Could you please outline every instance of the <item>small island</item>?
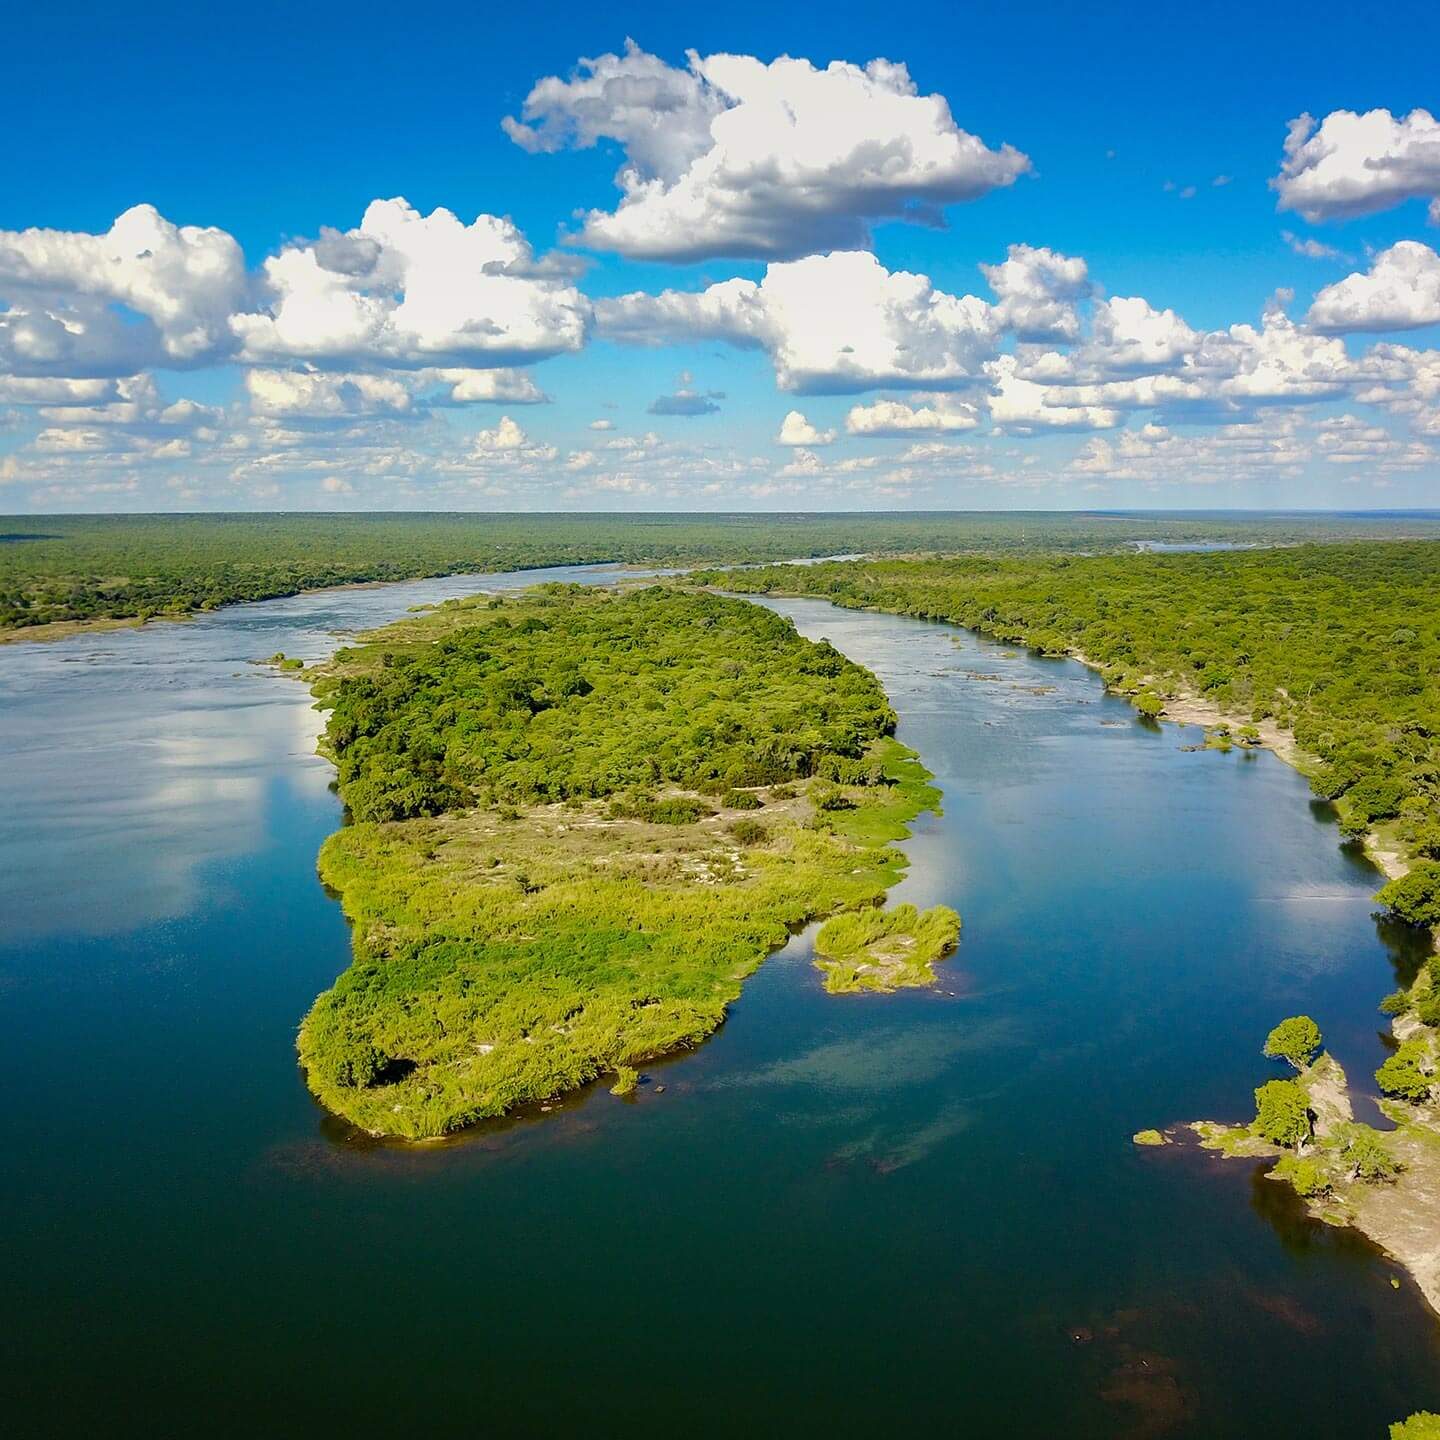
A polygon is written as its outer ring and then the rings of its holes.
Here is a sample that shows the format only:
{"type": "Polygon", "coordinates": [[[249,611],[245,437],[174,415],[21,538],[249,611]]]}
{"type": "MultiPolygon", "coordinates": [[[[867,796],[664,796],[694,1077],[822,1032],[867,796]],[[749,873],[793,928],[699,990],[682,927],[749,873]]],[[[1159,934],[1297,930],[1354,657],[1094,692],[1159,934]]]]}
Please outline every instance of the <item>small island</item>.
{"type": "Polygon", "coordinates": [[[935,983],[934,964],[957,946],[961,924],[959,914],[943,904],[921,912],[911,903],[890,908],[845,912],[824,922],[815,938],[816,966],[825,973],[825,988],[829,993],[889,992],[898,988],[921,987],[935,983]]]}
{"type": "MultiPolygon", "coordinates": [[[[897,719],[875,677],[773,612],[747,602],[660,586],[618,592],[549,584],[514,598],[470,597],[399,621],[310,675],[329,718],[321,748],[334,760],[350,823],[324,843],[319,868],[352,922],[354,961],[300,1025],[299,1053],[311,1089],[326,1107],[372,1135],[428,1140],[607,1077],[618,1096],[633,1094],[643,1062],[696,1045],[720,1025],[746,978],[801,925],[841,910],[847,936],[902,873],[907,822],[940,799],[919,759],[892,737],[897,719]]],[[[954,942],[959,917],[901,906],[858,946],[890,944],[885,973],[918,973],[954,942]]]]}

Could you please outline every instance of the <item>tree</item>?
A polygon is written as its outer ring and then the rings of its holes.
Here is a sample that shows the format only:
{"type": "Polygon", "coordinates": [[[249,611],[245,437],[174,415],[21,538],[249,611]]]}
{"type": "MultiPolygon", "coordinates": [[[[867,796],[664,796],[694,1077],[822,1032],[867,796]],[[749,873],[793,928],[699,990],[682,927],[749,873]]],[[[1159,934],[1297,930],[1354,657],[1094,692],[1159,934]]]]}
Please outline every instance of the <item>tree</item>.
{"type": "Polygon", "coordinates": [[[1148,719],[1157,719],[1164,713],[1164,701],[1153,692],[1147,690],[1136,696],[1133,703],[1141,715],[1148,719]]]}
{"type": "Polygon", "coordinates": [[[1310,1017],[1302,1015],[1284,1019],[1268,1034],[1263,1051],[1265,1057],[1283,1059],[1299,1071],[1307,1067],[1321,1044],[1321,1031],[1310,1017]]]}
{"type": "Polygon", "coordinates": [[[1395,913],[1400,918],[1413,924],[1431,926],[1440,924],[1440,861],[1426,860],[1418,862],[1403,876],[1388,883],[1378,892],[1376,899],[1395,913]]]}
{"type": "Polygon", "coordinates": [[[1390,1440],[1440,1440],[1440,1415],[1427,1411],[1414,1414],[1405,1420],[1392,1423],[1389,1430],[1390,1440]]]}
{"type": "Polygon", "coordinates": [[[1435,1077],[1425,1068],[1429,1062],[1428,1048],[1423,1040],[1413,1039],[1404,1043],[1375,1072],[1376,1081],[1384,1092],[1417,1104],[1428,1098],[1435,1077]]]}
{"type": "Polygon", "coordinates": [[[1378,1132],[1366,1125],[1355,1123],[1344,1127],[1339,1137],[1339,1153],[1348,1170],[1350,1179],[1376,1183],[1393,1179],[1401,1167],[1382,1140],[1378,1132]]]}
{"type": "Polygon", "coordinates": [[[1275,1144],[1295,1147],[1297,1153],[1311,1136],[1312,1127],[1307,1094],[1297,1082],[1290,1080],[1269,1081],[1255,1090],[1256,1118],[1253,1128],[1263,1138],[1275,1144]]]}

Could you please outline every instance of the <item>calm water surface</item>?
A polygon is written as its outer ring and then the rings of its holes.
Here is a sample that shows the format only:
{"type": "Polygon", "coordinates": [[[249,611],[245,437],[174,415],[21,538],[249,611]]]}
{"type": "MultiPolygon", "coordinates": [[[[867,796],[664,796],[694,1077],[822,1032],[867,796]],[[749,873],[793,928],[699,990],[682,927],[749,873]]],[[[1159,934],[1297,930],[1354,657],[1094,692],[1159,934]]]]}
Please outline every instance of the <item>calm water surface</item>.
{"type": "Polygon", "coordinates": [[[1372,917],[1375,874],[1339,848],[1331,817],[1273,756],[1182,752],[1197,732],[1147,727],[1077,664],[1015,654],[948,627],[788,600],[773,606],[875,670],[945,792],[945,815],[919,824],[900,897],[959,908],[965,936],[936,993],[826,997],[802,936],[754,976],[724,1029],[695,1055],[656,1068],[634,1103],[592,1091],[552,1113],[423,1150],[354,1143],[311,1103],[293,1059],[295,1024],[349,958],[345,923],[314,877],[315,850],[340,817],[303,685],[246,663],[279,649],[311,660],[416,602],[548,578],[533,572],[340,591],[232,608],[187,624],[0,649],[0,1049],[4,1087],[0,1359],[9,1433],[460,1434],[675,1432],[890,1432],[908,1423],[969,1436],[1381,1437],[1386,1421],[1440,1401],[1440,1330],[1405,1279],[1354,1236],[1317,1227],[1251,1165],[1129,1145],[1135,1128],[1202,1115],[1239,1119],[1267,1068],[1257,1049],[1274,1019],[1304,1007],[1357,1079],[1383,1056],[1373,1004],[1418,957],[1372,917]]]}

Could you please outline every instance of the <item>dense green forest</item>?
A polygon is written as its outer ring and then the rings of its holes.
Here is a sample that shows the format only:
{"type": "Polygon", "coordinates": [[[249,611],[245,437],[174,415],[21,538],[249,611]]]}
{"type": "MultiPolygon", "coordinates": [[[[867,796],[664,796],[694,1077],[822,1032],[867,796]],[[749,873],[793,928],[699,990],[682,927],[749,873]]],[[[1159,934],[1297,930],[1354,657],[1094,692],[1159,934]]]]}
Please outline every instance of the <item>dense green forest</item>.
{"type": "Polygon", "coordinates": [[[551,584],[517,598],[456,601],[388,628],[363,647],[342,651],[314,688],[330,712],[326,736],[354,822],[326,841],[319,866],[353,922],[354,963],[315,1004],[300,1030],[300,1053],[311,1087],[328,1107],[371,1133],[432,1137],[617,1071],[624,1089],[636,1064],[698,1042],[718,1026],[747,973],[808,918],[879,898],[900,873],[906,822],[938,799],[916,758],[890,737],[896,719],[876,679],[828,646],[805,641],[788,621],[746,602],[652,587],[623,594],[551,584]]]}
{"type": "Polygon", "coordinates": [[[1200,694],[1229,715],[1280,726],[1315,763],[1308,768],[1315,793],[1336,801],[1348,834],[1379,828],[1413,856],[1411,874],[1384,892],[1385,902],[1418,924],[1440,921],[1440,542],[1325,545],[1233,553],[1102,556],[959,557],[920,561],[866,561],[695,575],[694,580],[748,592],[784,591],[965,625],[1052,654],[1078,653],[1100,667],[1108,683],[1158,713],[1169,695],[1200,694]]]}
{"type": "Polygon", "coordinates": [[[1134,549],[1138,545],[1289,543],[1379,534],[1440,536],[1440,523],[1434,517],[913,512],[836,515],[229,514],[0,517],[0,632],[47,623],[176,615],[337,584],[600,562],[661,566],[766,562],[825,555],[1134,549]]]}

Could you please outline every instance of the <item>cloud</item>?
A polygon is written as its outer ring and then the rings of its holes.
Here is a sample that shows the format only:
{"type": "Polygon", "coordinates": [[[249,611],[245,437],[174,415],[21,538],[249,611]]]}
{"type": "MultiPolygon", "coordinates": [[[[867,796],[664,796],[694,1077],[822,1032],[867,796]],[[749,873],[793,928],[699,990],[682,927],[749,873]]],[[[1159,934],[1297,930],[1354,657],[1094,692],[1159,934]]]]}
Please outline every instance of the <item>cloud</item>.
{"type": "Polygon", "coordinates": [[[319,241],[288,246],[262,266],[268,302],[258,311],[234,315],[231,324],[247,361],[258,362],[297,359],[338,368],[451,366],[479,369],[517,365],[582,347],[589,324],[590,304],[566,278],[549,275],[511,221],[483,214],[468,226],[444,208],[423,216],[402,199],[372,201],[356,231],[324,233],[319,241]]]}
{"type": "Polygon", "coordinates": [[[1319,124],[1307,113],[1290,122],[1281,171],[1269,184],[1279,194],[1278,209],[1295,211],[1313,223],[1346,219],[1391,208],[1413,198],[1440,197],[1440,124],[1428,111],[1418,108],[1400,119],[1384,108],[1361,113],[1345,110],[1330,112],[1319,124]]]}
{"type": "Polygon", "coordinates": [[[852,407],[845,419],[846,430],[852,435],[876,437],[967,431],[979,425],[979,414],[976,406],[944,394],[916,396],[917,404],[886,400],[852,407]]]}
{"type": "Polygon", "coordinates": [[[642,260],[694,261],[721,256],[787,259],[822,250],[866,248],[873,220],[904,219],[941,224],[943,207],[1009,185],[1031,167],[1028,158],[1007,144],[995,151],[956,125],[944,96],[920,96],[904,65],[877,58],[863,67],[838,61],[818,70],[808,60],[782,57],[768,64],[746,55],[688,53],[688,70],[674,69],[628,42],[625,54],[581,60],[572,79],[543,78],[525,99],[521,119],[502,122],[511,139],[532,152],[591,147],[604,138],[620,142],[626,158],[615,179],[624,196],[615,212],[588,211],[575,241],[642,260]]]}
{"type": "Polygon", "coordinates": [[[1283,230],[1280,235],[1292,252],[1305,258],[1320,260],[1343,260],[1349,258],[1336,248],[1321,242],[1311,237],[1301,237],[1288,230],[1283,230]]]}
{"type": "Polygon", "coordinates": [[[1404,330],[1440,323],[1440,257],[1432,248],[1414,241],[1401,241],[1376,255],[1368,272],[1356,272],[1318,292],[1307,316],[1308,325],[1326,334],[1404,330]]]}
{"type": "Polygon", "coordinates": [[[837,432],[833,429],[820,431],[799,411],[791,410],[785,415],[776,438],[776,443],[787,446],[823,447],[833,443],[837,432]]]}
{"type": "Polygon", "coordinates": [[[431,403],[462,405],[478,403],[527,405],[548,403],[549,398],[526,372],[510,368],[488,369],[441,368],[420,370],[415,378],[422,387],[434,384],[441,387],[438,396],[429,397],[431,403]]]}
{"type": "Polygon", "coordinates": [[[0,330],[0,369],[19,375],[83,377],[132,374],[152,363],[185,366],[214,361],[232,347],[227,318],[242,301],[248,284],[243,255],[235,239],[219,228],[176,227],[149,205],[138,205],[122,213],[105,234],[39,229],[0,232],[0,330]]]}
{"type": "Polygon", "coordinates": [[[594,431],[610,431],[614,429],[614,422],[605,418],[600,418],[590,422],[588,428],[594,431]]]}
{"type": "Polygon", "coordinates": [[[412,412],[414,402],[408,386],[395,378],[362,374],[318,373],[255,369],[247,370],[244,379],[252,414],[276,418],[318,420],[347,419],[363,415],[405,416],[412,412]]]}
{"type": "Polygon", "coordinates": [[[1075,429],[1095,430],[1117,427],[1123,418],[1116,410],[1105,407],[1052,401],[1045,386],[1024,379],[1016,373],[1016,358],[1007,354],[986,366],[992,387],[987,401],[993,423],[1005,432],[1025,436],[1048,430],[1075,429]]]}
{"type": "Polygon", "coordinates": [[[979,266],[999,300],[998,312],[1001,323],[1023,341],[1074,341],[1079,336],[1080,322],[1075,303],[1093,293],[1085,259],[1068,257],[1044,247],[1016,244],[1009,247],[1007,260],[996,265],[979,266]]]}
{"type": "Polygon", "coordinates": [[[780,389],[803,394],[852,393],[884,386],[953,387],[979,378],[982,364],[995,352],[1000,322],[992,306],[973,296],[958,297],[936,289],[926,275],[887,271],[869,252],[846,251],[769,265],[763,281],[729,280],[699,292],[635,293],[596,303],[597,323],[602,336],[634,343],[661,343],[710,338],[769,352],[780,389]]]}
{"type": "Polygon", "coordinates": [[[659,416],[682,417],[696,417],[720,412],[720,407],[715,401],[724,398],[724,392],[716,391],[701,393],[682,387],[674,393],[657,397],[648,408],[648,413],[659,416]]]}

